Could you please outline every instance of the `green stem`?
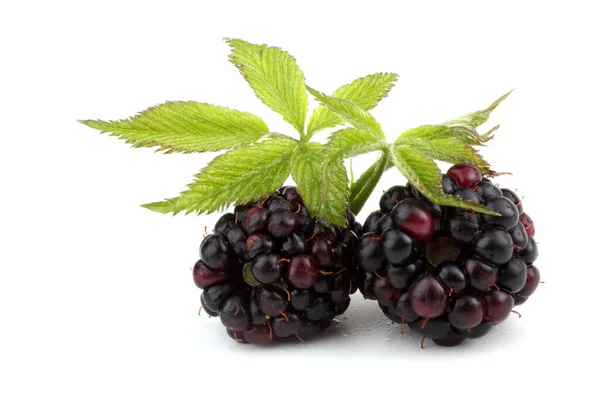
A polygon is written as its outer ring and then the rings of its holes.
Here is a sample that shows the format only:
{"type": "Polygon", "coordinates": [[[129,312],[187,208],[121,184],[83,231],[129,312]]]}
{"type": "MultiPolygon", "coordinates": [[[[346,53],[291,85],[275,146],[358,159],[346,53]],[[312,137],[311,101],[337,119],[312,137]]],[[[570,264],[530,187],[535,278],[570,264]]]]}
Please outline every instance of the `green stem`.
{"type": "Polygon", "coordinates": [[[358,214],[372,193],[383,173],[393,165],[390,161],[389,152],[385,150],[375,164],[374,164],[365,171],[350,188],[349,208],[354,214],[358,214]]]}

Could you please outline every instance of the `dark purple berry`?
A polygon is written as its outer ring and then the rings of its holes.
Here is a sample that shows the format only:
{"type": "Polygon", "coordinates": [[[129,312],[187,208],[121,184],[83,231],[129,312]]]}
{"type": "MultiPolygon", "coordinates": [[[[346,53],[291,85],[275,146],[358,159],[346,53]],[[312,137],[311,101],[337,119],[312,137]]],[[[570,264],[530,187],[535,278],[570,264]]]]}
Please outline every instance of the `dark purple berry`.
{"type": "Polygon", "coordinates": [[[278,209],[271,212],[268,221],[267,226],[267,230],[275,237],[285,237],[291,234],[295,230],[298,218],[296,214],[288,210],[282,209],[278,209]]]}
{"type": "Polygon", "coordinates": [[[412,195],[409,189],[403,186],[394,186],[389,189],[381,196],[379,205],[380,209],[383,213],[389,213],[398,203],[407,198],[412,197],[412,195]]]}
{"type": "Polygon", "coordinates": [[[256,298],[255,298],[250,301],[250,313],[251,321],[253,325],[258,325],[267,324],[269,320],[270,317],[265,314],[258,306],[256,298]]]}
{"type": "Polygon", "coordinates": [[[496,216],[485,214],[483,216],[484,222],[489,225],[497,225],[503,227],[508,230],[513,229],[519,220],[519,212],[512,200],[502,196],[499,196],[490,198],[485,202],[485,207],[502,215],[496,216]]]}
{"type": "Polygon", "coordinates": [[[539,254],[536,241],[533,237],[529,237],[528,242],[526,246],[521,252],[520,254],[523,260],[527,265],[531,264],[535,262],[539,254]]]}
{"type": "Polygon", "coordinates": [[[533,222],[530,216],[526,213],[522,213],[519,219],[520,221],[524,226],[528,235],[528,236],[533,237],[535,234],[535,227],[533,222]]]}
{"type": "Polygon", "coordinates": [[[508,189],[503,188],[501,191],[503,196],[511,200],[517,207],[520,215],[521,214],[523,213],[523,207],[521,199],[517,196],[517,194],[512,191],[508,189]]]}
{"type": "Polygon", "coordinates": [[[390,228],[383,232],[380,238],[381,248],[383,248],[383,252],[387,261],[392,264],[403,264],[411,261],[418,251],[418,247],[416,243],[408,234],[397,228],[390,228]]]}
{"type": "Polygon", "coordinates": [[[395,306],[394,307],[394,312],[403,319],[407,322],[413,321],[419,319],[420,317],[413,309],[410,304],[410,297],[409,292],[405,292],[399,296],[395,306]]]}
{"type": "Polygon", "coordinates": [[[203,292],[200,299],[201,305],[201,312],[203,311],[211,317],[216,317],[218,316],[218,312],[217,312],[210,310],[206,304],[205,298],[204,296],[204,292],[203,292]]]}
{"type": "Polygon", "coordinates": [[[312,339],[314,337],[322,330],[321,324],[320,323],[307,320],[303,320],[301,324],[300,328],[298,332],[298,336],[304,340],[312,339]]]}
{"type": "Polygon", "coordinates": [[[457,294],[463,291],[467,286],[468,280],[466,274],[462,268],[455,264],[451,262],[444,262],[438,266],[437,270],[439,279],[448,289],[457,294]]]}
{"type": "Polygon", "coordinates": [[[234,296],[226,298],[222,305],[219,312],[219,316],[223,325],[227,328],[236,331],[243,331],[248,327],[250,320],[249,314],[245,307],[246,302],[239,296],[234,296]]]}
{"type": "MultiPolygon", "coordinates": [[[[309,237],[312,233],[314,229],[315,224],[314,220],[304,213],[301,212],[297,214],[296,232],[301,236],[305,237],[309,237]]],[[[303,206],[302,209],[306,209],[303,206]]]]}
{"type": "Polygon", "coordinates": [[[510,313],[514,305],[514,300],[512,296],[504,291],[493,289],[484,295],[485,308],[484,309],[484,318],[489,321],[495,324],[499,323],[506,319],[510,313]]]}
{"type": "Polygon", "coordinates": [[[377,298],[373,290],[374,282],[375,284],[376,279],[380,279],[376,275],[372,273],[366,272],[358,276],[357,283],[359,289],[365,299],[376,300],[377,298]]]}
{"type": "Polygon", "coordinates": [[[467,294],[455,300],[454,304],[451,311],[448,315],[449,322],[455,327],[461,329],[466,329],[475,327],[482,321],[483,315],[483,309],[484,309],[482,301],[477,297],[467,294]]]}
{"type": "Polygon", "coordinates": [[[234,225],[229,227],[225,233],[228,242],[231,248],[238,258],[242,260],[246,257],[247,252],[246,247],[246,243],[247,237],[242,228],[238,225],[234,225]]]}
{"type": "Polygon", "coordinates": [[[503,229],[498,227],[492,227],[484,230],[478,239],[474,243],[474,250],[477,255],[497,265],[503,264],[507,262],[512,258],[513,250],[513,243],[510,234],[503,229]]]}
{"type": "Polygon", "coordinates": [[[493,323],[487,321],[483,321],[478,325],[472,328],[461,330],[463,329],[458,329],[458,333],[470,339],[475,339],[480,338],[486,335],[493,327],[493,323]]]}
{"type": "Polygon", "coordinates": [[[287,305],[286,299],[284,297],[279,291],[271,287],[267,286],[262,286],[258,288],[256,294],[256,298],[257,304],[260,310],[265,314],[271,316],[277,316],[281,314],[281,312],[285,312],[287,305]]]}
{"type": "Polygon", "coordinates": [[[432,339],[437,345],[446,347],[450,347],[458,345],[464,341],[466,337],[462,335],[452,331],[449,331],[445,336],[438,338],[432,339]]]}
{"type": "Polygon", "coordinates": [[[434,225],[434,231],[439,231],[442,229],[444,222],[445,212],[442,206],[429,200],[429,199],[423,197],[418,200],[428,209],[432,216],[434,225]]]}
{"type": "Polygon", "coordinates": [[[244,212],[242,218],[242,226],[245,232],[249,235],[255,232],[261,231],[265,228],[269,214],[269,211],[265,208],[258,206],[249,209],[244,212]]]}
{"type": "Polygon", "coordinates": [[[267,325],[257,325],[259,326],[254,326],[244,332],[244,337],[247,342],[257,345],[265,345],[272,344],[273,340],[272,329],[267,325]]]}
{"type": "Polygon", "coordinates": [[[481,199],[487,200],[493,197],[499,196],[503,196],[502,190],[490,182],[485,182],[481,181],[476,187],[476,192],[483,198],[481,199]]]}
{"type": "Polygon", "coordinates": [[[343,303],[335,305],[336,315],[340,315],[344,313],[349,307],[351,301],[350,297],[347,297],[343,303]]]}
{"type": "Polygon", "coordinates": [[[335,250],[332,246],[331,242],[322,237],[316,237],[310,241],[310,251],[311,255],[315,258],[318,264],[322,266],[331,266],[336,264],[336,254],[335,250]]]}
{"type": "Polygon", "coordinates": [[[393,321],[397,323],[401,323],[403,322],[403,318],[397,314],[394,308],[380,304],[379,305],[380,307],[386,317],[393,321]]]}
{"type": "Polygon", "coordinates": [[[434,231],[434,223],[432,214],[423,203],[418,200],[410,198],[404,200],[394,207],[390,213],[392,221],[396,227],[400,228],[414,238],[421,241],[426,242],[430,239],[434,231]]]}
{"type": "Polygon", "coordinates": [[[469,212],[456,212],[446,218],[445,226],[446,230],[452,238],[459,242],[466,244],[470,243],[476,239],[481,232],[481,228],[479,218],[479,214],[472,214],[469,212]]]}
{"type": "Polygon", "coordinates": [[[273,334],[278,337],[283,338],[289,337],[297,334],[300,328],[301,324],[300,318],[296,315],[291,313],[286,313],[288,314],[273,318],[271,326],[273,331],[273,334]]]}
{"type": "Polygon", "coordinates": [[[434,318],[444,313],[448,305],[448,293],[444,287],[436,277],[430,274],[428,274],[423,276],[411,285],[409,292],[410,294],[410,303],[415,312],[426,319],[434,318]]]}
{"type": "Polygon", "coordinates": [[[525,286],[527,275],[527,267],[525,263],[522,259],[516,258],[511,260],[507,263],[498,267],[499,273],[497,283],[501,288],[511,293],[519,292],[525,286]]]}
{"type": "Polygon", "coordinates": [[[217,234],[211,234],[205,238],[200,247],[200,256],[205,265],[209,268],[215,270],[223,270],[228,269],[232,260],[230,259],[231,251],[227,241],[223,235],[217,234]]]}
{"type": "Polygon", "coordinates": [[[249,258],[254,258],[258,255],[262,253],[269,252],[273,247],[273,241],[270,236],[264,234],[258,233],[254,233],[249,235],[246,241],[246,247],[249,258]]]}
{"type": "Polygon", "coordinates": [[[221,216],[215,225],[214,230],[215,233],[224,234],[229,227],[235,225],[236,218],[234,214],[230,213],[226,213],[221,216]]]}
{"type": "Polygon", "coordinates": [[[432,319],[423,319],[423,318],[407,323],[412,330],[432,339],[437,339],[445,337],[449,332],[450,334],[451,327],[447,319],[444,316],[432,319]]]}
{"type": "Polygon", "coordinates": [[[222,284],[213,285],[203,290],[202,295],[202,299],[206,308],[214,312],[218,312],[220,309],[222,304],[227,298],[232,293],[240,286],[235,283],[220,283],[222,284]]]}
{"type": "Polygon", "coordinates": [[[281,279],[282,275],[282,272],[286,265],[285,261],[281,260],[277,254],[273,253],[266,254],[262,254],[256,257],[252,263],[251,269],[253,275],[257,281],[263,284],[267,284],[275,282],[281,279]]]}
{"type": "Polygon", "coordinates": [[[200,288],[204,289],[216,284],[228,281],[230,278],[227,272],[223,271],[217,271],[209,269],[203,262],[202,260],[198,260],[193,269],[193,275],[194,283],[200,288]]]}
{"type": "Polygon", "coordinates": [[[296,211],[298,207],[295,207],[289,202],[280,196],[273,196],[267,201],[266,206],[266,208],[268,208],[270,212],[273,212],[281,209],[289,211],[296,211]]]}
{"type": "Polygon", "coordinates": [[[370,214],[365,221],[364,225],[363,226],[362,232],[365,233],[371,232],[372,233],[377,233],[377,225],[379,221],[383,216],[382,212],[380,211],[375,211],[370,214]]]}
{"type": "Polygon", "coordinates": [[[464,187],[460,187],[456,189],[451,193],[454,196],[458,197],[463,200],[470,201],[476,204],[482,204],[484,201],[482,197],[479,194],[473,190],[469,188],[464,187]]]}
{"type": "Polygon", "coordinates": [[[318,297],[313,300],[313,302],[306,311],[306,315],[307,319],[314,321],[318,321],[329,320],[334,318],[336,314],[336,310],[333,304],[324,297],[318,297]]]}
{"type": "Polygon", "coordinates": [[[366,233],[359,240],[357,248],[357,260],[358,266],[367,272],[371,272],[381,268],[384,262],[384,257],[380,248],[380,237],[373,233],[366,233]]]}
{"type": "Polygon", "coordinates": [[[481,182],[482,178],[482,173],[476,166],[468,164],[458,164],[453,166],[448,170],[447,175],[453,178],[458,185],[462,187],[473,188],[481,182]]]}
{"type": "Polygon", "coordinates": [[[392,221],[391,219],[391,215],[389,213],[384,215],[384,216],[380,218],[376,225],[376,232],[379,234],[390,228],[394,228],[395,226],[392,221]]]}
{"type": "Polygon", "coordinates": [[[300,254],[292,257],[284,274],[285,279],[294,287],[298,289],[307,289],[314,285],[319,274],[318,263],[311,255],[300,254]]]}
{"type": "Polygon", "coordinates": [[[524,286],[517,294],[521,297],[525,297],[525,298],[530,296],[534,293],[537,288],[540,281],[540,273],[537,267],[533,265],[529,265],[527,268],[526,282],[524,286]]]}
{"type": "Polygon", "coordinates": [[[421,261],[417,260],[409,264],[399,265],[391,264],[387,266],[387,276],[391,285],[397,289],[406,289],[413,283],[415,279],[425,271],[425,267],[421,261]]]}
{"type": "Polygon", "coordinates": [[[313,300],[313,296],[309,290],[300,290],[296,289],[291,291],[291,304],[293,308],[299,311],[303,311],[307,309],[311,305],[313,300]]]}
{"type": "Polygon", "coordinates": [[[457,183],[456,182],[453,178],[446,174],[442,174],[442,186],[444,193],[449,194],[458,187],[457,183]]]}
{"type": "Polygon", "coordinates": [[[525,228],[521,222],[518,222],[516,226],[511,230],[509,232],[513,241],[513,245],[516,246],[515,248],[518,252],[526,247],[528,243],[529,239],[525,228]]]}
{"type": "Polygon", "coordinates": [[[514,305],[516,306],[524,304],[527,301],[528,297],[523,297],[515,293],[516,294],[512,294],[514,301],[514,305]]]}
{"type": "Polygon", "coordinates": [[[297,254],[307,252],[307,246],[306,242],[299,237],[299,236],[294,233],[290,234],[281,245],[281,253],[287,256],[292,256],[297,254]]]}
{"type": "Polygon", "coordinates": [[[483,261],[476,258],[470,257],[465,261],[465,271],[466,271],[470,282],[470,286],[475,289],[481,291],[487,291],[495,285],[498,275],[498,270],[492,265],[487,264],[483,261]]]}
{"type": "Polygon", "coordinates": [[[329,293],[330,289],[330,280],[328,276],[323,274],[319,274],[316,281],[312,287],[314,291],[318,293],[325,294],[329,293]]]}
{"type": "Polygon", "coordinates": [[[282,193],[282,197],[296,207],[299,205],[301,206],[305,204],[304,203],[300,195],[295,187],[288,187],[284,189],[282,193]]]}
{"type": "Polygon", "coordinates": [[[373,281],[373,291],[379,303],[380,304],[386,306],[393,306],[396,302],[401,292],[393,288],[387,279],[380,278],[373,281]]]}
{"type": "Polygon", "coordinates": [[[331,277],[330,293],[331,299],[334,304],[339,305],[344,304],[347,300],[350,294],[350,279],[347,274],[339,274],[331,277]]]}

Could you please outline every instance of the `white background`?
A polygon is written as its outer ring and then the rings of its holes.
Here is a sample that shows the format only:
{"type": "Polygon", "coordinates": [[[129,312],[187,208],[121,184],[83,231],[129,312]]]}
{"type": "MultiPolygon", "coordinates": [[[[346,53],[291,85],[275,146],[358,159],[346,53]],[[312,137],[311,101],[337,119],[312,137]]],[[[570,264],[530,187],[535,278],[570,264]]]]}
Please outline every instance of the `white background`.
{"type": "MultiPolygon", "coordinates": [[[[454,398],[460,395],[487,398],[562,395],[589,399],[597,373],[598,285],[596,178],[594,156],[598,147],[599,72],[597,12],[584,2],[431,2],[327,1],[104,2],[3,2],[0,8],[0,194],[0,399],[60,398],[65,399],[194,399],[211,396],[238,398],[454,398]],[[398,328],[381,315],[376,304],[355,295],[350,309],[329,332],[313,342],[264,349],[234,343],[217,320],[197,316],[200,291],[193,285],[189,268],[194,264],[204,225],[212,226],[217,217],[168,217],[140,208],[139,204],[176,195],[210,155],[159,155],[148,149],[135,149],[74,122],[86,118],[119,119],[166,100],[199,100],[260,114],[275,131],[292,133],[279,116],[259,102],[234,67],[228,63],[224,36],[284,47],[296,57],[310,85],[327,93],[359,76],[384,70],[401,74],[397,86],[374,112],[391,139],[408,127],[445,120],[482,107],[511,88],[517,89],[493,116],[489,124],[502,123],[497,139],[483,153],[497,170],[514,172],[500,181],[525,196],[525,207],[535,221],[541,255],[537,262],[545,282],[521,310],[523,318],[512,316],[485,338],[453,348],[439,348],[428,341],[423,351],[415,334],[399,335],[398,328]]],[[[396,171],[388,171],[359,219],[377,207],[377,196],[387,187],[404,181],[396,171]]],[[[358,171],[368,165],[355,162],[358,171]]]]}

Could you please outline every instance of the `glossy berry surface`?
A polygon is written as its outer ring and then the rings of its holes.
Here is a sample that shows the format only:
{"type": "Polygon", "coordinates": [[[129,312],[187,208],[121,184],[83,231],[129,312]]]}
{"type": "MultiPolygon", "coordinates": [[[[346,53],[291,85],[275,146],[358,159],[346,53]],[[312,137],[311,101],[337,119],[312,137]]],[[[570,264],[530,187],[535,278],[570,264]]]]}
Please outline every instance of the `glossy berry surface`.
{"type": "MultiPolygon", "coordinates": [[[[213,233],[205,237],[200,246],[200,258],[194,266],[192,274],[195,285],[202,289],[201,304],[204,313],[219,318],[228,335],[237,342],[264,345],[287,339],[298,341],[310,339],[329,326],[335,316],[344,312],[349,306],[351,293],[357,289],[355,250],[360,244],[355,227],[362,228],[351,213],[347,213],[347,228],[323,225],[312,220],[296,187],[285,187],[256,203],[236,206],[233,212],[222,215],[217,221],[213,233]]],[[[367,247],[366,262],[376,262],[377,254],[384,262],[376,241],[373,248],[367,247]]],[[[377,290],[383,300],[382,288],[378,286],[377,290]]]]}
{"type": "Polygon", "coordinates": [[[473,188],[482,181],[482,173],[476,166],[468,164],[459,164],[453,166],[448,170],[447,175],[453,178],[459,186],[469,188],[473,188]]]}
{"type": "Polygon", "coordinates": [[[475,327],[483,320],[483,302],[478,297],[471,295],[465,295],[457,299],[456,299],[448,316],[449,321],[451,325],[459,329],[466,329],[475,327]]]}
{"type": "Polygon", "coordinates": [[[527,302],[540,283],[540,272],[534,264],[539,256],[538,244],[533,237],[535,229],[521,199],[512,190],[501,188],[489,179],[483,178],[477,167],[470,165],[455,165],[441,179],[444,192],[487,207],[502,215],[492,216],[467,209],[439,205],[432,202],[410,184],[394,186],[384,193],[379,203],[380,209],[368,215],[357,242],[355,256],[358,267],[357,285],[365,299],[377,300],[384,315],[394,322],[409,327],[422,336],[441,346],[455,346],[467,339],[478,339],[489,333],[494,326],[509,317],[514,306],[527,302]]]}
{"type": "Polygon", "coordinates": [[[418,240],[426,242],[430,239],[434,231],[434,223],[432,214],[422,202],[416,199],[405,199],[393,208],[390,212],[391,220],[394,225],[418,240]]]}
{"type": "Polygon", "coordinates": [[[414,283],[409,289],[410,303],[415,312],[419,315],[427,319],[436,317],[443,314],[447,307],[449,300],[448,292],[438,279],[437,277],[428,274],[423,276],[414,283]]]}

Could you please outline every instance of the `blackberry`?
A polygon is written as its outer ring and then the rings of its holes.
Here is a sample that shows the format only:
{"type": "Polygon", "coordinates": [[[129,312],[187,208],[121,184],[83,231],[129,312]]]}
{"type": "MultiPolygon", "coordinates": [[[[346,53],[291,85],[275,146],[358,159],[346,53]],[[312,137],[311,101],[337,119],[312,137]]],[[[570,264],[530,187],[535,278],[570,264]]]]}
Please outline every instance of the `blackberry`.
{"type": "Polygon", "coordinates": [[[522,202],[513,191],[497,187],[473,165],[462,164],[451,167],[441,181],[444,192],[485,206],[502,215],[492,216],[465,209],[434,204],[411,186],[394,186],[384,193],[380,201],[380,210],[371,213],[366,220],[357,243],[355,257],[358,267],[357,283],[364,298],[377,300],[384,314],[392,321],[407,326],[441,346],[455,346],[465,340],[483,337],[496,325],[507,318],[515,305],[523,304],[535,292],[540,280],[539,270],[533,264],[538,256],[537,243],[533,237],[535,230],[532,219],[523,210],[522,202]]]}
{"type": "MultiPolygon", "coordinates": [[[[203,290],[201,297],[202,309],[211,316],[219,317],[229,336],[241,343],[267,344],[288,338],[309,339],[328,326],[333,319],[349,307],[351,293],[356,290],[356,265],[353,249],[359,244],[357,234],[351,228],[360,227],[351,213],[347,213],[347,228],[327,226],[312,220],[295,187],[284,187],[264,200],[252,204],[236,206],[233,213],[225,213],[215,224],[214,233],[205,237],[200,247],[200,259],[193,268],[193,278],[196,285],[203,290]]],[[[400,232],[409,244],[414,240],[400,232]]],[[[378,247],[378,240],[372,243],[378,247]]]]}

